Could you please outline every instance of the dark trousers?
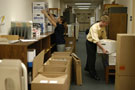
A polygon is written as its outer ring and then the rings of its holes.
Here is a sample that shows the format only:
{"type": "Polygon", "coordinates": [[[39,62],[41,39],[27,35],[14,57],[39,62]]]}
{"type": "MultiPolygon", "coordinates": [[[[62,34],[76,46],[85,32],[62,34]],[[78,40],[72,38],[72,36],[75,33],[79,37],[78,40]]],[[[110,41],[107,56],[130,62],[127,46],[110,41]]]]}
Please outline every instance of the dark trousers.
{"type": "Polygon", "coordinates": [[[87,39],[86,44],[87,58],[87,60],[85,70],[86,68],[89,72],[96,73],[95,66],[96,59],[97,45],[91,42],[90,43],[87,39]]]}

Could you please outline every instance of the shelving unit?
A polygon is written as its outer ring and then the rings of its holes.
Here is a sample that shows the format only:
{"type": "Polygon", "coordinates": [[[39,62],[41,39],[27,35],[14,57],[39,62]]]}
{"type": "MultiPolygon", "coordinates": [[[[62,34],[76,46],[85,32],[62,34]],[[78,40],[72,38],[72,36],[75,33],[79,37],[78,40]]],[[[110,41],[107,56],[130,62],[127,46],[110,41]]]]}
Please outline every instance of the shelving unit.
{"type": "Polygon", "coordinates": [[[4,44],[6,45],[2,44],[0,46],[0,59],[19,59],[27,66],[25,67],[29,67],[27,65],[28,60],[27,59],[27,53],[28,49],[36,49],[36,55],[38,55],[44,48],[46,56],[45,59],[45,61],[51,56],[52,48],[55,47],[55,43],[50,41],[52,40],[53,42],[53,38],[50,37],[53,35],[53,32],[51,32],[49,33],[44,34],[47,36],[45,37],[39,37],[37,41],[31,42],[20,42],[12,44],[4,44]]]}

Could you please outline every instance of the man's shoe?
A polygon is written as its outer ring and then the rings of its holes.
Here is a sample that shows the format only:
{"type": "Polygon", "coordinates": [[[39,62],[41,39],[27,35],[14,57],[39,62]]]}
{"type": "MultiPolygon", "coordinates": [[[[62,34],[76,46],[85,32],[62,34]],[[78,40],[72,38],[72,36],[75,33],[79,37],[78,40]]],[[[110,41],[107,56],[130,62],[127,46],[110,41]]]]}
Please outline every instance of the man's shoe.
{"type": "Polygon", "coordinates": [[[96,80],[100,80],[99,76],[97,75],[96,74],[93,78],[96,80]]]}
{"type": "Polygon", "coordinates": [[[89,72],[89,69],[88,68],[84,68],[84,70],[89,72]]]}
{"type": "Polygon", "coordinates": [[[96,80],[100,80],[100,79],[96,73],[97,72],[89,72],[90,76],[94,79],[96,80]]]}

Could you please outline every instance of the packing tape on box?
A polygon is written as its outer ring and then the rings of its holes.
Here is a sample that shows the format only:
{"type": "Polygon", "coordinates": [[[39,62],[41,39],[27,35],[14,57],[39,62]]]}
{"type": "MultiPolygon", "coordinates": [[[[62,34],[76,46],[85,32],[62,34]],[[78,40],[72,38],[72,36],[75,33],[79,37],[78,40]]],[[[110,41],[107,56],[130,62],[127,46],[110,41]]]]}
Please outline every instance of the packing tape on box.
{"type": "Polygon", "coordinates": [[[50,81],[49,82],[49,83],[54,84],[58,83],[58,81],[54,81],[52,80],[50,81]]]}
{"type": "Polygon", "coordinates": [[[48,83],[48,80],[41,80],[40,83],[48,83]]]}
{"type": "Polygon", "coordinates": [[[2,60],[0,60],[0,63],[2,63],[2,60]]]}

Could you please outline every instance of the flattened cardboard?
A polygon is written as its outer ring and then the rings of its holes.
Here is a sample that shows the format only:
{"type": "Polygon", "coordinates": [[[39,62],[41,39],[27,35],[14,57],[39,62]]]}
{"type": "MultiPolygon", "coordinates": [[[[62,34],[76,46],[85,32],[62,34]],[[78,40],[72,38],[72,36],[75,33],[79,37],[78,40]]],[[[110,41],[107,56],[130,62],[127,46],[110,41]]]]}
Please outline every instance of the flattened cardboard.
{"type": "Polygon", "coordinates": [[[34,58],[33,63],[33,77],[32,75],[33,79],[38,75],[39,69],[43,66],[44,58],[45,51],[44,50],[41,52],[34,58]]]}
{"type": "Polygon", "coordinates": [[[118,34],[117,37],[117,50],[116,65],[116,71],[118,75],[124,75],[131,76],[135,76],[134,67],[135,69],[135,35],[122,34],[118,34]]]}
{"type": "Polygon", "coordinates": [[[80,59],[78,58],[76,54],[73,53],[72,55],[73,59],[73,63],[74,69],[73,69],[75,73],[76,83],[78,85],[82,85],[82,76],[81,63],[80,59]]]}

